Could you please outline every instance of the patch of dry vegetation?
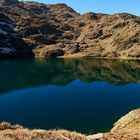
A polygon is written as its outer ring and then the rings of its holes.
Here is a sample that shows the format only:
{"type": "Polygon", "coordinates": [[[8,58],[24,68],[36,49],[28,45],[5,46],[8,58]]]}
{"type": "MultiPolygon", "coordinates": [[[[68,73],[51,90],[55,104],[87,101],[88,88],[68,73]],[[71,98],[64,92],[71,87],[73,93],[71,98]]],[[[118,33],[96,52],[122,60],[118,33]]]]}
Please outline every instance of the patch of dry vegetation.
{"type": "Polygon", "coordinates": [[[86,140],[86,137],[83,135],[79,133],[67,131],[68,130],[54,130],[50,131],[42,130],[30,130],[22,127],[18,125],[13,125],[13,126],[8,123],[0,123],[0,140],[86,140]]]}
{"type": "Polygon", "coordinates": [[[26,128],[24,128],[18,125],[13,125],[13,126],[8,123],[3,122],[1,123],[0,124],[0,140],[140,140],[140,109],[138,109],[132,111],[115,123],[115,125],[111,131],[107,133],[101,133],[93,135],[87,136],[81,134],[76,132],[72,132],[65,130],[48,130],[50,131],[43,130],[39,130],[33,129],[35,130],[30,130],[26,128]]]}

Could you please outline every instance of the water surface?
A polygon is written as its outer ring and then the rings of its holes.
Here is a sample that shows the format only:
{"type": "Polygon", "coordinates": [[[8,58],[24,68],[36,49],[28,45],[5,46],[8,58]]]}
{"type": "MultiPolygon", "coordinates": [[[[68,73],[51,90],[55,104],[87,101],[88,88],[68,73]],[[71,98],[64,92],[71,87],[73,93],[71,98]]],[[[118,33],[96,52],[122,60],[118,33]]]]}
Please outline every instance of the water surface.
{"type": "Polygon", "coordinates": [[[0,121],[5,121],[10,122],[13,124],[20,124],[26,127],[33,128],[49,129],[60,128],[77,131],[89,134],[108,130],[112,128],[113,123],[130,110],[140,107],[140,61],[109,60],[104,60],[85,58],[83,59],[38,59],[36,60],[32,59],[12,60],[0,61],[0,121]]]}

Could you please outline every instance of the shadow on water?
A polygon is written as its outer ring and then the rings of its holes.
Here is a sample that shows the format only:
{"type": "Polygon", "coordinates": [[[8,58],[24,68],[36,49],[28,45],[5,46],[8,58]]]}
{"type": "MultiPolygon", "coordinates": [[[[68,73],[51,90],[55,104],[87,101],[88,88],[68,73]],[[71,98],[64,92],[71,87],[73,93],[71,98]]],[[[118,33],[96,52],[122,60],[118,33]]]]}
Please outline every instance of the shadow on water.
{"type": "Polygon", "coordinates": [[[140,81],[140,61],[120,60],[112,60],[96,59],[84,58],[82,59],[39,59],[33,60],[35,59],[29,59],[6,61],[0,61],[0,93],[4,93],[6,92],[24,88],[37,87],[47,85],[56,85],[61,86],[66,85],[70,83],[74,80],[78,79],[85,82],[89,83],[97,81],[102,81],[113,84],[118,85],[122,85],[130,83],[139,83],[140,81]]]}

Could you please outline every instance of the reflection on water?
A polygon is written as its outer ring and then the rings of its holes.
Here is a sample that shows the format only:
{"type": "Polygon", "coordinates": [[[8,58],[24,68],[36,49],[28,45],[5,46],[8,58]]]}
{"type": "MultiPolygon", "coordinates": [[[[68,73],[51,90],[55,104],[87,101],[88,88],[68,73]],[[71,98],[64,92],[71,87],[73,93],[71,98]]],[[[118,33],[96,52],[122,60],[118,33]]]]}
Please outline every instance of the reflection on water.
{"type": "Polygon", "coordinates": [[[36,87],[46,85],[66,85],[70,83],[74,80],[78,79],[85,82],[92,83],[90,82],[102,81],[113,84],[122,85],[122,84],[135,83],[139,83],[140,81],[140,61],[117,60],[91,59],[87,58],[88,59],[51,59],[47,60],[43,59],[32,60],[20,60],[4,61],[0,61],[0,86],[1,84],[0,91],[1,93],[14,90],[21,88],[36,87]]]}
{"type": "Polygon", "coordinates": [[[139,95],[140,87],[140,61],[106,60],[85,58],[83,59],[39,59],[35,60],[31,59],[18,60],[0,61],[0,111],[0,121],[7,121],[13,123],[13,124],[18,123],[27,127],[34,128],[41,128],[45,129],[62,128],[72,130],[76,130],[80,132],[87,133],[92,132],[92,133],[109,130],[117,119],[132,109],[140,107],[140,93],[139,95]]]}

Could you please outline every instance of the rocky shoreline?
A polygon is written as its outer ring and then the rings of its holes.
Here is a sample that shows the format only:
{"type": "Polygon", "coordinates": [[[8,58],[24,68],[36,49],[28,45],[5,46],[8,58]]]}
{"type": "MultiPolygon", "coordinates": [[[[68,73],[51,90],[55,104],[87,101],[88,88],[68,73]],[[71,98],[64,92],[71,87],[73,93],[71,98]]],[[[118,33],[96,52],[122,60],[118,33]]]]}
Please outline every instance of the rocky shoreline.
{"type": "Polygon", "coordinates": [[[100,133],[88,136],[76,132],[72,132],[65,130],[50,130],[48,131],[44,130],[30,130],[21,126],[17,125],[10,125],[9,123],[5,123],[5,122],[0,123],[0,139],[3,140],[139,140],[140,138],[140,109],[137,109],[130,112],[115,123],[113,128],[112,128],[110,132],[104,133],[100,133]]]}
{"type": "Polygon", "coordinates": [[[23,2],[15,0],[0,0],[0,59],[10,58],[41,57],[51,58],[57,57],[61,57],[65,58],[70,57],[89,57],[119,59],[140,59],[140,17],[131,14],[125,13],[119,13],[112,15],[97,13],[93,13],[91,12],[81,15],[74,10],[70,7],[65,4],[55,4],[53,5],[34,2],[23,2]]]}

